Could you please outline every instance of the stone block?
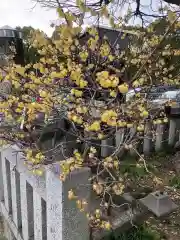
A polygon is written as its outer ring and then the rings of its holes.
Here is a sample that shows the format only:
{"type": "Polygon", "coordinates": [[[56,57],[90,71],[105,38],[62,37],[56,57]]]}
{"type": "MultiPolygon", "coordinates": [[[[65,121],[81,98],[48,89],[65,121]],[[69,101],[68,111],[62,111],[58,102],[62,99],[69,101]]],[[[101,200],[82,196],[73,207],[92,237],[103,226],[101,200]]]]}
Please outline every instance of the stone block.
{"type": "Polygon", "coordinates": [[[141,204],[142,204],[146,207],[147,207],[149,211],[150,211],[158,217],[163,217],[169,214],[178,208],[177,207],[177,206],[170,198],[166,193],[158,191],[151,193],[145,197],[139,200],[141,204]]]}

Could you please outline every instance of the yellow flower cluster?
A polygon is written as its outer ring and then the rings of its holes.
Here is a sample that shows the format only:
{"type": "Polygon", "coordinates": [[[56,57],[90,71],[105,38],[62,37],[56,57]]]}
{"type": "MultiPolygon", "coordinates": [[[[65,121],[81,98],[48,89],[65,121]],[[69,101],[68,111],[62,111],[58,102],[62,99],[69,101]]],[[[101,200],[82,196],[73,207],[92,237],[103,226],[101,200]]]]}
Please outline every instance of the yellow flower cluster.
{"type": "Polygon", "coordinates": [[[166,118],[161,119],[157,119],[153,121],[153,124],[156,125],[166,123],[168,123],[168,118],[164,117],[166,118]]]}
{"type": "Polygon", "coordinates": [[[88,112],[88,108],[85,106],[78,106],[76,109],[77,113],[84,114],[88,112]]]}
{"type": "Polygon", "coordinates": [[[110,230],[112,226],[111,225],[109,221],[102,221],[101,226],[101,228],[106,230],[110,230]]]}
{"type": "Polygon", "coordinates": [[[63,69],[59,72],[54,72],[56,71],[51,72],[51,78],[62,78],[66,77],[68,73],[67,69],[63,68],[65,69],[63,69]]]}
{"type": "Polygon", "coordinates": [[[129,88],[127,84],[125,83],[118,86],[118,88],[120,93],[125,94],[129,91],[129,88]]]}
{"type": "Polygon", "coordinates": [[[83,51],[82,53],[81,51],[79,55],[81,59],[84,63],[87,59],[88,57],[88,52],[86,51],[83,51]]]}
{"type": "Polygon", "coordinates": [[[75,68],[71,71],[70,78],[72,80],[76,83],[76,85],[80,87],[81,88],[85,88],[87,86],[88,82],[83,79],[83,75],[80,67],[77,67],[75,68]]]}
{"type": "MultiPolygon", "coordinates": [[[[76,45],[76,41],[73,40],[74,36],[81,32],[81,27],[73,27],[68,24],[68,26],[65,24],[60,24],[62,25],[58,27],[59,37],[61,39],[56,40],[55,43],[57,49],[62,52],[62,54],[69,57],[71,55],[71,51],[75,46],[73,45],[76,45]]],[[[69,20],[71,23],[72,18],[73,16],[71,15],[71,18],[70,15],[69,14],[65,14],[69,19],[69,16],[71,20],[69,20]]]]}
{"type": "Polygon", "coordinates": [[[97,75],[96,81],[99,83],[101,87],[106,88],[116,88],[118,86],[119,82],[118,76],[117,78],[115,75],[109,75],[109,72],[107,71],[101,71],[103,72],[98,72],[97,75]]]}
{"type": "Polygon", "coordinates": [[[144,84],[145,80],[144,78],[140,78],[140,79],[134,81],[132,85],[135,89],[136,88],[142,86],[144,84]]]}
{"type": "Polygon", "coordinates": [[[33,41],[32,45],[34,48],[38,48],[48,45],[48,39],[46,38],[44,33],[38,30],[34,32],[33,33],[32,37],[33,41]]]}
{"type": "Polygon", "coordinates": [[[98,36],[98,33],[96,28],[94,27],[89,27],[87,30],[87,32],[91,35],[95,37],[96,36],[98,36]]]}
{"type": "Polygon", "coordinates": [[[109,156],[110,157],[105,158],[103,163],[104,167],[107,167],[112,169],[113,168],[117,169],[119,167],[119,163],[117,159],[113,159],[113,158],[109,156]]]}
{"type": "Polygon", "coordinates": [[[19,138],[22,139],[24,138],[24,133],[16,133],[15,136],[16,137],[19,139],[19,138]]]}
{"type": "Polygon", "coordinates": [[[99,195],[103,192],[104,188],[102,184],[100,183],[94,183],[93,186],[93,190],[97,193],[95,194],[99,195]]]}
{"type": "Polygon", "coordinates": [[[16,65],[15,69],[14,69],[16,73],[20,74],[22,76],[26,75],[25,74],[25,68],[21,66],[17,65],[16,65]]]}
{"type": "Polygon", "coordinates": [[[102,122],[103,122],[110,126],[116,126],[117,124],[117,118],[118,116],[116,112],[112,110],[106,110],[101,116],[101,118],[102,122]]]}
{"type": "MultiPolygon", "coordinates": [[[[9,106],[9,102],[0,102],[0,109],[7,109],[9,106]]],[[[2,112],[2,111],[1,110],[1,112],[2,112]]]]}
{"type": "Polygon", "coordinates": [[[144,124],[139,124],[139,126],[137,126],[137,131],[141,132],[144,131],[144,127],[145,129],[144,124]]]}
{"type": "Polygon", "coordinates": [[[140,113],[141,118],[142,117],[148,117],[149,114],[148,111],[144,110],[140,113]]]}
{"type": "Polygon", "coordinates": [[[122,183],[116,183],[118,184],[114,184],[114,186],[112,188],[115,194],[117,195],[121,195],[122,194],[125,187],[122,183]]]}
{"type": "Polygon", "coordinates": [[[90,38],[87,43],[90,50],[91,49],[93,51],[95,51],[96,47],[97,47],[98,37],[94,37],[96,38],[90,38]]]}
{"type": "Polygon", "coordinates": [[[40,97],[45,98],[49,97],[50,95],[48,91],[44,90],[39,90],[39,93],[40,97]]]}
{"type": "Polygon", "coordinates": [[[72,89],[71,92],[71,94],[76,96],[77,97],[82,97],[83,92],[79,90],[75,89],[72,89]]]}
{"type": "Polygon", "coordinates": [[[110,91],[110,96],[112,97],[116,97],[117,96],[117,92],[113,90],[110,91]]]}
{"type": "Polygon", "coordinates": [[[8,144],[8,142],[6,140],[0,139],[0,146],[2,147],[8,144]]]}
{"type": "Polygon", "coordinates": [[[68,191],[68,198],[69,200],[73,200],[77,198],[77,197],[74,193],[72,189],[68,191]]]}
{"type": "Polygon", "coordinates": [[[109,44],[105,43],[100,47],[100,55],[104,57],[108,56],[110,53],[110,48],[109,44]]]}
{"type": "Polygon", "coordinates": [[[38,164],[42,163],[43,159],[44,161],[45,156],[40,152],[36,154],[35,155],[31,149],[27,149],[26,152],[26,157],[27,161],[28,161],[34,164],[38,164]]]}
{"type": "Polygon", "coordinates": [[[101,130],[100,121],[95,121],[90,125],[87,124],[85,128],[86,131],[95,131],[96,132],[101,130]]]}
{"type": "Polygon", "coordinates": [[[111,223],[108,221],[102,220],[102,211],[100,209],[96,209],[94,212],[94,214],[89,214],[89,213],[86,215],[91,224],[92,224],[97,227],[102,229],[109,230],[110,230],[112,226],[111,227],[111,223]]]}
{"type": "Polygon", "coordinates": [[[63,181],[65,181],[66,177],[70,174],[70,172],[74,171],[74,170],[79,168],[82,167],[83,161],[83,159],[80,153],[76,150],[74,152],[74,156],[70,158],[60,162],[60,165],[62,170],[62,174],[60,175],[60,179],[63,181]]]}
{"type": "Polygon", "coordinates": [[[83,122],[82,116],[80,116],[74,113],[70,112],[69,111],[68,115],[67,115],[69,120],[73,121],[73,122],[78,124],[82,124],[83,122]]]}
{"type": "Polygon", "coordinates": [[[32,172],[33,174],[38,176],[42,176],[44,172],[44,169],[40,168],[36,168],[32,170],[32,172]]]}
{"type": "Polygon", "coordinates": [[[16,76],[16,72],[15,74],[13,71],[11,72],[10,73],[6,75],[5,80],[7,80],[11,82],[13,87],[16,89],[17,89],[21,86],[20,82],[21,80],[16,76]]]}
{"type": "Polygon", "coordinates": [[[85,211],[88,204],[86,200],[84,199],[80,199],[82,200],[77,200],[76,203],[77,208],[81,211],[79,212],[84,212],[85,211]]]}

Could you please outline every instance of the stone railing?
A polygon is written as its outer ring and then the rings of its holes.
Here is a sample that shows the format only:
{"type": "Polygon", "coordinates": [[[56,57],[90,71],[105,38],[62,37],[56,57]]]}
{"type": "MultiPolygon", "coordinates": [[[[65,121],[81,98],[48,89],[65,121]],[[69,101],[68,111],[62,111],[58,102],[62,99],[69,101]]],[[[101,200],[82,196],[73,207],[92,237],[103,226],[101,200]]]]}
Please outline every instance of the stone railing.
{"type": "Polygon", "coordinates": [[[8,239],[29,240],[29,239],[42,240],[50,239],[57,240],[89,240],[89,230],[86,215],[78,210],[75,202],[68,200],[67,193],[69,189],[75,189],[79,196],[88,199],[89,192],[90,194],[88,181],[90,174],[89,169],[84,169],[72,174],[67,181],[63,182],[59,179],[60,171],[57,164],[49,166],[45,169],[43,176],[36,176],[31,173],[24,164],[17,147],[14,146],[1,149],[0,180],[0,206],[1,212],[8,230],[5,234],[8,239]]]}
{"type": "MultiPolygon", "coordinates": [[[[37,176],[32,173],[24,163],[22,154],[16,146],[8,146],[1,149],[0,166],[0,210],[6,226],[6,235],[8,239],[28,240],[32,239],[37,240],[89,240],[91,235],[85,213],[78,210],[76,205],[76,201],[72,201],[68,200],[68,190],[73,189],[81,200],[85,198],[91,205],[89,211],[96,209],[99,205],[99,198],[97,202],[90,189],[90,180],[91,173],[89,168],[84,168],[74,172],[68,177],[66,181],[62,182],[59,178],[61,171],[59,163],[55,163],[47,165],[42,176],[37,176]]],[[[155,150],[158,151],[162,150],[164,146],[168,145],[172,148],[180,141],[179,126],[179,119],[170,118],[169,123],[161,124],[156,125],[155,137],[154,142],[148,134],[150,130],[150,126],[146,126],[141,149],[144,154],[148,154],[155,150]]],[[[128,208],[123,209],[115,209],[113,213],[113,229],[128,225],[132,226],[132,222],[137,221],[137,217],[142,221],[145,212],[138,209],[132,210],[129,204],[133,203],[133,198],[129,195],[125,194],[122,199],[122,204],[127,203],[128,208]]],[[[121,128],[111,139],[102,140],[100,144],[100,150],[101,157],[105,157],[109,155],[112,150],[116,150],[122,144],[126,129],[121,128]]],[[[93,232],[94,239],[101,239],[101,233],[97,232],[93,232]]],[[[134,129],[131,129],[133,134],[134,129]]]]}

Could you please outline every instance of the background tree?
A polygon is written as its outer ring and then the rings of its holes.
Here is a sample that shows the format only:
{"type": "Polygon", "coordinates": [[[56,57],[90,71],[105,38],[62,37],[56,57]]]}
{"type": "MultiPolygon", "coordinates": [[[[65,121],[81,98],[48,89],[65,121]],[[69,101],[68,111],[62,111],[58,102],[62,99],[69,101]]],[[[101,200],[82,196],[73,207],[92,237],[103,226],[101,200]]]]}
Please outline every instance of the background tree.
{"type": "Polygon", "coordinates": [[[34,47],[32,47],[31,41],[33,34],[35,31],[35,29],[33,27],[29,26],[25,26],[23,27],[16,27],[16,29],[22,33],[24,46],[24,54],[25,64],[32,63],[34,63],[38,61],[39,57],[39,55],[37,51],[34,47]]]}

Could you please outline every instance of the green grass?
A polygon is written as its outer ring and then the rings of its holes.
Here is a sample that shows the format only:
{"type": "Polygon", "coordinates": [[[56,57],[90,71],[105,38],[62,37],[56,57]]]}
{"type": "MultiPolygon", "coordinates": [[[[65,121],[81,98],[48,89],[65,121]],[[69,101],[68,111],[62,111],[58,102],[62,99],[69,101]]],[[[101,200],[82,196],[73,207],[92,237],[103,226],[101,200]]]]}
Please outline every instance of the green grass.
{"type": "Polygon", "coordinates": [[[179,176],[175,176],[171,178],[169,182],[169,183],[171,187],[176,187],[174,188],[180,189],[180,177],[179,176]]]}
{"type": "Polygon", "coordinates": [[[158,233],[148,228],[144,225],[145,226],[141,226],[137,228],[135,228],[135,227],[125,233],[119,234],[121,235],[112,234],[107,238],[103,239],[106,240],[161,240],[163,239],[161,235],[158,233]]]}

